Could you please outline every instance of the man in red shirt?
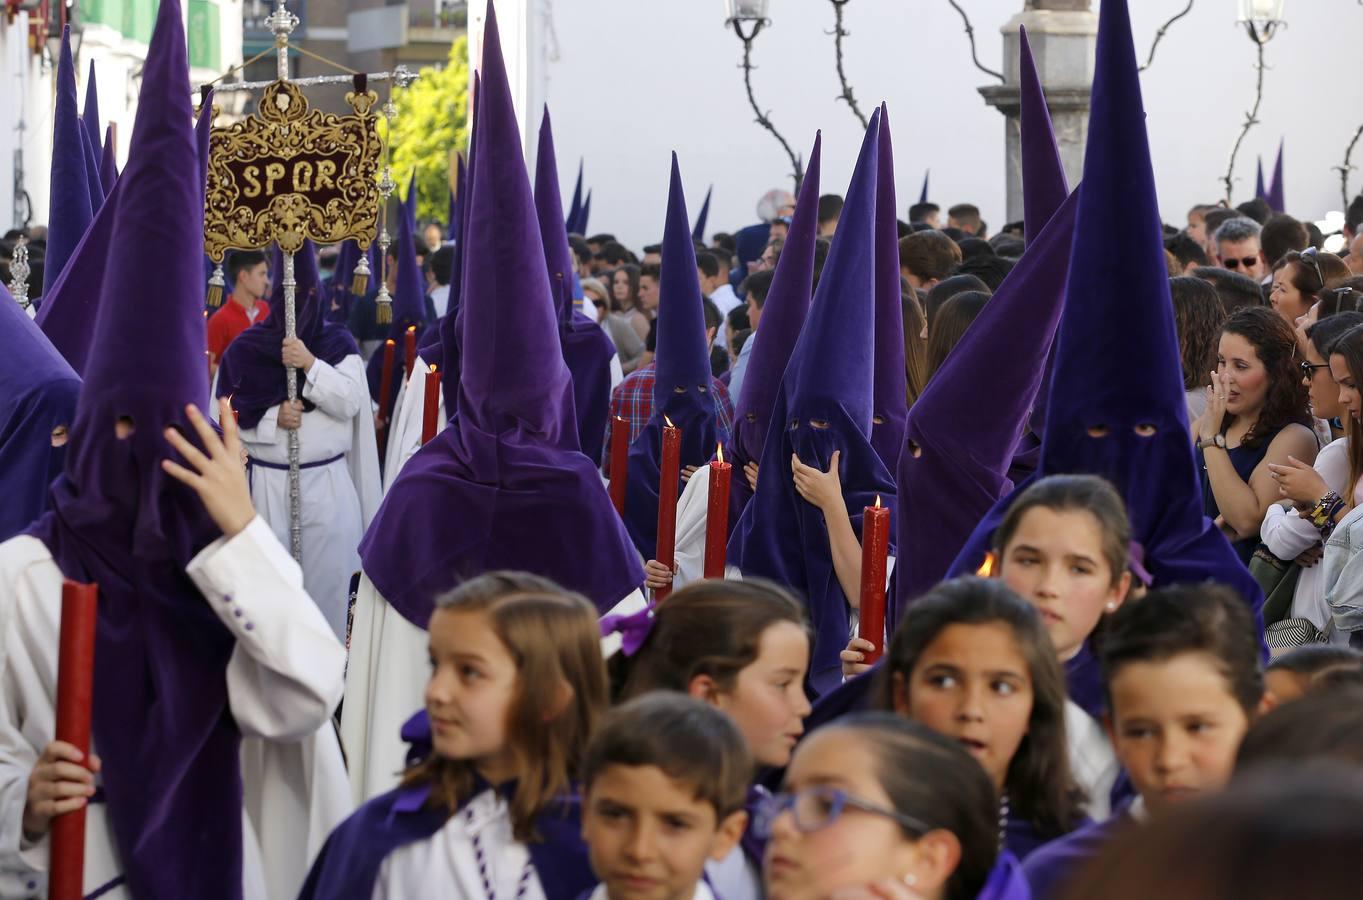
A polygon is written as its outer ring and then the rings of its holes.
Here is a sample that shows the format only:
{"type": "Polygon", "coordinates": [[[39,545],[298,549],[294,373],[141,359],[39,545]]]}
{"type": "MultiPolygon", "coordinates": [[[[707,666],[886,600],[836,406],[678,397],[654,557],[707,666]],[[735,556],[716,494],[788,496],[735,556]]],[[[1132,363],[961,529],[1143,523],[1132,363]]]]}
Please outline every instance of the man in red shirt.
{"type": "Polygon", "coordinates": [[[269,265],[263,252],[257,251],[239,251],[231,254],[227,262],[228,274],[234,285],[232,293],[227,302],[209,318],[207,326],[207,345],[210,355],[210,378],[215,374],[219,363],[229,344],[242,332],[252,325],[264,320],[269,313],[268,303],[263,299],[270,289],[269,265]]]}

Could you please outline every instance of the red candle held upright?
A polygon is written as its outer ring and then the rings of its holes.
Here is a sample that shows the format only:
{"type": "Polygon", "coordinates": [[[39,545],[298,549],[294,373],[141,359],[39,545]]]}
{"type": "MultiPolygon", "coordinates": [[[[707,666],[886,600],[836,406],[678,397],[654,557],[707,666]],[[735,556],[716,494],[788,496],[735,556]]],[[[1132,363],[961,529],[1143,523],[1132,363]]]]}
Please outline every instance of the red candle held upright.
{"type": "Polygon", "coordinates": [[[437,417],[440,395],[440,381],[441,377],[437,365],[430,366],[425,383],[423,428],[421,441],[423,445],[429,441],[435,436],[437,429],[437,417]]]}
{"type": "Polygon", "coordinates": [[[384,343],[381,373],[378,420],[377,426],[378,434],[378,445],[379,457],[383,457],[386,445],[386,439],[391,400],[393,372],[396,346],[394,340],[388,339],[384,343]]]}
{"type": "Polygon", "coordinates": [[[723,579],[725,570],[728,533],[729,501],[732,465],[724,461],[722,445],[717,450],[717,459],[709,464],[709,487],[706,526],[705,551],[703,574],[706,579],[723,579]]]}
{"type": "Polygon", "coordinates": [[[408,326],[404,336],[404,353],[405,379],[410,379],[412,373],[414,369],[417,349],[416,346],[416,326],[408,326]]]}
{"type": "MultiPolygon", "coordinates": [[[[90,750],[97,598],[98,586],[65,580],[63,584],[58,666],[55,738],[73,745],[88,757],[90,750]]],[[[86,810],[83,808],[54,817],[51,827],[51,859],[48,897],[52,900],[79,900],[83,895],[83,886],[86,810]]]]}
{"type": "Polygon", "coordinates": [[[864,509],[862,540],[862,572],[858,636],[874,644],[875,650],[865,652],[865,663],[873,663],[883,655],[885,641],[886,581],[890,511],[881,505],[878,495],[875,506],[869,506],[864,509]]]}
{"type": "MultiPolygon", "coordinates": [[[[675,554],[676,509],[678,498],[680,471],[680,452],[681,430],[675,426],[665,417],[666,424],[663,430],[662,437],[656,553],[655,559],[670,570],[675,566],[675,554]]],[[[670,587],[655,591],[655,599],[660,601],[670,594],[670,587]]]]}
{"type": "Polygon", "coordinates": [[[617,512],[623,516],[624,509],[629,443],[629,424],[623,417],[615,416],[611,423],[611,446],[609,472],[609,494],[617,512]]]}

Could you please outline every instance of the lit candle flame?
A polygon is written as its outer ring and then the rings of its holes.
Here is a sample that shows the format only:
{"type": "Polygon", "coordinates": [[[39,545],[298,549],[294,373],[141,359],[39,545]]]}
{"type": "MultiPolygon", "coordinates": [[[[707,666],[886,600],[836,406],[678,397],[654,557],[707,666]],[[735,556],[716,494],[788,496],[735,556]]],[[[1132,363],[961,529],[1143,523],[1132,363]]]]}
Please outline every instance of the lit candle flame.
{"type": "Polygon", "coordinates": [[[994,555],[991,553],[987,553],[984,561],[978,569],[976,574],[981,577],[991,577],[994,566],[994,555]]]}
{"type": "Polygon", "coordinates": [[[438,371],[438,364],[431,363],[429,369],[429,373],[434,374],[438,371]]]}
{"type": "Polygon", "coordinates": [[[880,495],[876,495],[874,507],[876,508],[880,508],[882,504],[881,505],[881,500],[880,495]]]}
{"type": "Polygon", "coordinates": [[[386,339],[385,344],[388,346],[395,346],[395,341],[392,339],[386,339]]]}
{"type": "Polygon", "coordinates": [[[725,462],[723,452],[722,443],[717,444],[717,452],[718,462],[722,464],[725,462]]]}
{"type": "Polygon", "coordinates": [[[666,427],[671,428],[675,427],[673,423],[671,422],[670,418],[665,415],[664,417],[666,425],[666,427]]]}
{"type": "Polygon", "coordinates": [[[409,325],[406,332],[413,333],[417,330],[415,325],[409,325]]]}

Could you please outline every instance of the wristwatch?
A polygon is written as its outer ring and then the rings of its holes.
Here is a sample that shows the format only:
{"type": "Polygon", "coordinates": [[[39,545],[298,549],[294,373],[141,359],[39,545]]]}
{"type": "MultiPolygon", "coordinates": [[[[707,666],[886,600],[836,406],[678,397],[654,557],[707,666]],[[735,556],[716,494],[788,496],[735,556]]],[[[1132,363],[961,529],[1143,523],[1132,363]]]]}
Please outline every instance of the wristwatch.
{"type": "Polygon", "coordinates": [[[1226,437],[1222,434],[1216,434],[1213,438],[1200,440],[1197,445],[1199,449],[1208,449],[1214,446],[1224,450],[1226,447],[1226,437]]]}

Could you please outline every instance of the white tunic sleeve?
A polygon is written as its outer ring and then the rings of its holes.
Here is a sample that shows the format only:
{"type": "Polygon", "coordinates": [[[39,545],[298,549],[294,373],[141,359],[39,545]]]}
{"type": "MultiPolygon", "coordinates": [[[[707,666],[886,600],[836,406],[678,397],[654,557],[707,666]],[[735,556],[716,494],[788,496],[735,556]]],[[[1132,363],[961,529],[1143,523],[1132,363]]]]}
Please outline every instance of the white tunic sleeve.
{"type": "Polygon", "coordinates": [[[307,374],[301,388],[302,396],[332,417],[341,420],[348,420],[358,413],[368,394],[367,384],[348,377],[340,370],[317,358],[307,374]]]}
{"type": "Polygon", "coordinates": [[[279,740],[297,740],[312,734],[324,724],[339,702],[344,686],[345,652],[310,596],[303,590],[301,571],[264,521],[258,516],[238,535],[216,541],[197,555],[185,570],[237,641],[226,672],[230,707],[243,735],[279,740]]]}

